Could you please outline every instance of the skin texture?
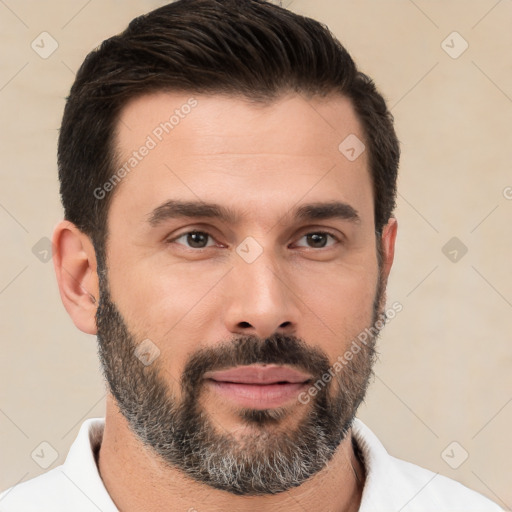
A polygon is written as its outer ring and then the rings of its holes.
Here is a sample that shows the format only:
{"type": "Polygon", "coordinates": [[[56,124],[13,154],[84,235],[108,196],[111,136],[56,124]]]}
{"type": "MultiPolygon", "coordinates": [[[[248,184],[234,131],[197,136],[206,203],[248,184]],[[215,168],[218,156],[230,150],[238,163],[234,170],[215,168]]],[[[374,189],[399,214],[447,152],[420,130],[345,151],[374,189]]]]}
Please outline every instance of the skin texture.
{"type": "MultiPolygon", "coordinates": [[[[331,365],[374,320],[379,274],[377,260],[372,187],[367,151],[351,162],[337,148],[350,133],[364,141],[362,130],[348,99],[338,96],[308,99],[291,93],[265,106],[255,105],[239,98],[178,93],[161,93],[132,100],[123,110],[117,132],[119,168],[142,146],[158,125],[193,97],[198,103],[137,164],[114,188],[108,219],[107,269],[110,297],[135,340],[151,339],[160,351],[155,367],[170,394],[179,402],[184,396],[180,385],[186,365],[199,350],[215,350],[234,337],[253,336],[262,341],[274,334],[300,338],[308,347],[324,353],[331,365]],[[237,223],[207,218],[173,218],[152,226],[148,220],[156,208],[170,199],[211,202],[226,206],[239,215],[237,223]],[[332,219],[299,221],[291,216],[294,209],[304,203],[344,201],[357,212],[358,220],[332,219]],[[235,250],[250,236],[263,252],[250,264],[235,250]],[[185,234],[193,229],[211,235],[206,248],[192,248],[185,234]],[[325,247],[317,247],[304,235],[327,231],[337,238],[327,238],[325,247]]],[[[175,510],[219,511],[223,510],[346,511],[358,510],[365,473],[353,450],[349,431],[327,466],[299,486],[274,495],[240,496],[198,482],[166,464],[136,436],[112,395],[108,392],[105,434],[99,456],[99,470],[107,489],[120,510],[166,510],[171,502],[175,510]]],[[[86,333],[97,334],[96,316],[100,289],[95,253],[89,238],[65,220],[56,227],[53,240],[56,248],[54,259],[62,300],[75,325],[86,333]]],[[[246,423],[236,406],[205,387],[199,397],[200,408],[219,432],[229,433],[236,443],[255,435],[270,426],[246,423]]],[[[382,232],[382,292],[392,264],[397,223],[392,217],[382,232]]],[[[293,433],[314,407],[291,401],[286,407],[278,428],[293,433]]]]}

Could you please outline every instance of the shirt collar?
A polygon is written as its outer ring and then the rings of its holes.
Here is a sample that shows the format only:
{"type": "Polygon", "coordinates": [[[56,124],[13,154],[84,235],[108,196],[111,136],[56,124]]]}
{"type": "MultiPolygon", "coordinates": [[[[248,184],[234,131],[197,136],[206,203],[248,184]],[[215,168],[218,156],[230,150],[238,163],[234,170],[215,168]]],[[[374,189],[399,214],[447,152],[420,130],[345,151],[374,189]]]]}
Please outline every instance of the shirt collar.
{"type": "MultiPolygon", "coordinates": [[[[105,512],[119,512],[107,491],[101,478],[96,461],[96,457],[102,441],[105,422],[105,418],[90,418],[83,423],[76,439],[70,449],[63,468],[64,472],[70,481],[76,485],[99,509],[105,512]]],[[[352,436],[361,451],[365,473],[365,481],[360,508],[360,512],[365,512],[378,509],[379,504],[385,503],[392,509],[403,505],[402,500],[398,499],[393,485],[395,468],[391,462],[391,458],[382,444],[373,432],[360,420],[355,418],[352,427],[352,436]]]]}
{"type": "Polygon", "coordinates": [[[100,510],[104,512],[119,512],[107,491],[101,478],[96,461],[96,455],[101,445],[103,435],[105,420],[104,418],[90,418],[83,423],[76,439],[69,451],[63,466],[63,472],[72,483],[100,510]]]}
{"type": "Polygon", "coordinates": [[[377,437],[362,421],[356,418],[353,423],[352,428],[352,436],[361,451],[366,475],[360,507],[360,512],[365,512],[379,510],[385,502],[387,510],[399,510],[403,505],[403,499],[397,497],[396,488],[396,482],[400,479],[399,475],[395,475],[396,469],[391,462],[391,457],[377,437]]]}

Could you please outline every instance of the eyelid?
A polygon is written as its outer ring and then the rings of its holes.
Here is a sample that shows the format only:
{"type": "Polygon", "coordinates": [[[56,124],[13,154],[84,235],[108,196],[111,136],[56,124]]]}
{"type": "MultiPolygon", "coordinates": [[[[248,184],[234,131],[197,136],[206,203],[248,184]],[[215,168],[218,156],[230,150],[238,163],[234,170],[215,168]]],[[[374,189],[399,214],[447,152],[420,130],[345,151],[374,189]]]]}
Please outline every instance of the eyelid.
{"type": "MultiPolygon", "coordinates": [[[[309,229],[301,234],[298,238],[299,241],[306,236],[312,234],[320,234],[327,235],[334,239],[336,243],[342,243],[344,239],[340,236],[335,234],[330,230],[323,228],[318,229],[309,229]]],[[[300,246],[308,249],[317,250],[326,249],[337,244],[332,244],[332,245],[320,248],[309,247],[305,246],[300,246]]]]}
{"type": "MultiPolygon", "coordinates": [[[[315,234],[321,234],[330,236],[336,243],[321,248],[317,248],[304,246],[298,246],[317,251],[322,249],[326,249],[340,243],[343,243],[343,237],[334,233],[330,230],[323,227],[313,228],[308,228],[301,233],[296,240],[300,240],[308,235],[315,234]]],[[[186,235],[193,233],[199,233],[207,235],[210,238],[219,246],[225,247],[225,244],[219,244],[214,235],[213,236],[208,228],[192,228],[179,234],[175,235],[171,238],[166,238],[165,243],[172,243],[186,235]]],[[[199,248],[191,248],[184,244],[177,244],[196,252],[213,247],[213,245],[199,248]]]]}
{"type": "MultiPolygon", "coordinates": [[[[211,239],[218,245],[223,245],[218,243],[215,237],[206,229],[201,229],[193,228],[172,236],[172,238],[167,237],[165,240],[165,243],[173,243],[177,240],[187,235],[194,233],[200,233],[206,235],[211,239]]],[[[189,247],[184,244],[177,244],[187,248],[185,249],[190,249],[194,251],[199,251],[207,249],[213,247],[213,245],[208,246],[200,248],[195,248],[189,247]]]]}

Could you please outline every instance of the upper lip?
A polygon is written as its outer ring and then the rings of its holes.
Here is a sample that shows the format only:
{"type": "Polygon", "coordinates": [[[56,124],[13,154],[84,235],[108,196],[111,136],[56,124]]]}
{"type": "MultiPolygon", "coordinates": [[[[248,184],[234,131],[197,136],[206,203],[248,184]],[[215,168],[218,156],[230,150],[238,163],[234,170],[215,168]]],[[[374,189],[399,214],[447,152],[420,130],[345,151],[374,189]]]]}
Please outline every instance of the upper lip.
{"type": "Polygon", "coordinates": [[[311,375],[289,367],[273,365],[252,365],[248,366],[240,366],[225,370],[205,372],[204,378],[222,382],[228,382],[250,384],[269,384],[281,382],[294,383],[302,383],[312,379],[311,375]]]}

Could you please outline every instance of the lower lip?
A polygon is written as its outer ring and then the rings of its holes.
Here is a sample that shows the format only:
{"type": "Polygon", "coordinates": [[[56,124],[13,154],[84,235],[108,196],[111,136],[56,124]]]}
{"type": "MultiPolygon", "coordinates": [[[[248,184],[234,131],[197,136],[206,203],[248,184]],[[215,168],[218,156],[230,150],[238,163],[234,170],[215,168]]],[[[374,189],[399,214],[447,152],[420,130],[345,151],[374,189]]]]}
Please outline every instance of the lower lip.
{"type": "Polygon", "coordinates": [[[209,379],[206,381],[214,391],[223,397],[235,403],[239,406],[254,409],[266,409],[278,407],[285,405],[292,400],[297,400],[298,393],[307,387],[308,383],[290,383],[276,384],[278,383],[264,385],[258,384],[247,384],[227,382],[222,382],[209,379]]]}

